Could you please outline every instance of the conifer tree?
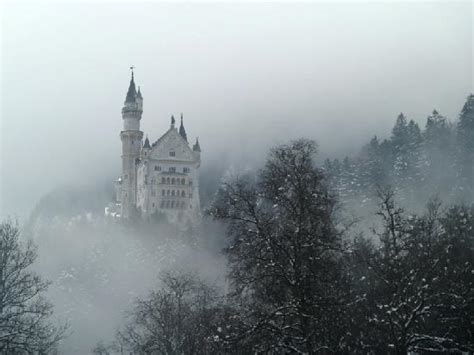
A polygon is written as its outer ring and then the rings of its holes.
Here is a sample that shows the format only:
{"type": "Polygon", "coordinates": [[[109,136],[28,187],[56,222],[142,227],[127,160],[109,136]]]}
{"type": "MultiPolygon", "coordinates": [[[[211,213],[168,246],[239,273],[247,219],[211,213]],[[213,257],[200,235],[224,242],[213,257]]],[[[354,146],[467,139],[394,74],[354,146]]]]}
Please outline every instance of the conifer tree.
{"type": "Polygon", "coordinates": [[[461,112],[457,126],[457,168],[459,180],[459,193],[466,197],[472,197],[474,190],[474,94],[471,94],[468,98],[461,112]]]}
{"type": "Polygon", "coordinates": [[[433,110],[432,114],[428,116],[423,137],[424,137],[423,152],[425,161],[423,167],[426,184],[424,186],[427,194],[442,193],[451,189],[452,182],[455,178],[454,169],[453,131],[449,121],[435,110],[433,110]]]}

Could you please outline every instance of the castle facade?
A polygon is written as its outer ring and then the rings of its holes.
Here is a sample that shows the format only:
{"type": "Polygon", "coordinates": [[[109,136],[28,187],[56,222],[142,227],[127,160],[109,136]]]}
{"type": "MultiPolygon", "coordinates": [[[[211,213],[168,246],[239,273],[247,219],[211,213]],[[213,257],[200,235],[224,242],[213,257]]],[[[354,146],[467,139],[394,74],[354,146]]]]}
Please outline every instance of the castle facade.
{"type": "Polygon", "coordinates": [[[133,71],[122,112],[123,130],[119,133],[122,144],[122,173],[115,183],[116,201],[115,216],[126,219],[137,215],[144,218],[163,217],[173,223],[194,222],[200,217],[199,179],[199,171],[201,160],[201,151],[198,139],[190,146],[184,125],[182,113],[179,130],[176,126],[175,118],[171,116],[170,128],[159,138],[151,144],[147,136],[143,143],[143,132],[139,129],[143,111],[143,99],[140,89],[136,90],[133,71]]]}

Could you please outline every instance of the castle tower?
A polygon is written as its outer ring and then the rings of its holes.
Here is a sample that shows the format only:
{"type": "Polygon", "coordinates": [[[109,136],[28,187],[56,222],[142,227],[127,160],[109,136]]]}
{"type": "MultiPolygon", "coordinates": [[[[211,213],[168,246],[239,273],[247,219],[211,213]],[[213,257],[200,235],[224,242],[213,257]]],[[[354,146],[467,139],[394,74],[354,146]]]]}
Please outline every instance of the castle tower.
{"type": "Polygon", "coordinates": [[[140,158],[140,153],[142,146],[143,133],[140,129],[140,122],[143,110],[143,99],[139,88],[137,93],[135,86],[133,68],[132,66],[132,70],[130,83],[122,111],[123,125],[123,129],[120,134],[122,145],[122,165],[121,188],[121,216],[128,219],[134,212],[136,208],[137,174],[137,164],[140,158]]]}

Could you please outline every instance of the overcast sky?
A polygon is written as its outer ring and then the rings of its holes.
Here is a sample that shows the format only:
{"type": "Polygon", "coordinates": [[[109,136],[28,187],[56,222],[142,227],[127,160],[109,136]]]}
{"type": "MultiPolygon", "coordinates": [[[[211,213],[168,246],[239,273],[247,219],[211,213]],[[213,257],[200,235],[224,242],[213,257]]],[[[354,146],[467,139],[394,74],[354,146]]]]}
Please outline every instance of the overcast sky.
{"type": "Polygon", "coordinates": [[[136,65],[136,83],[141,86],[144,99],[143,129],[153,142],[169,127],[169,115],[183,112],[189,138],[200,137],[204,164],[230,150],[240,157],[259,155],[271,145],[300,136],[314,138],[320,143],[322,156],[352,154],[374,134],[387,136],[397,114],[402,111],[421,124],[434,108],[452,119],[456,118],[466,97],[472,90],[472,6],[470,2],[431,3],[271,4],[166,4],[134,3],[2,5],[1,90],[1,183],[0,216],[13,215],[25,216],[41,196],[57,186],[68,184],[90,184],[120,174],[120,132],[122,125],[121,111],[130,76],[129,65],[136,65]]]}

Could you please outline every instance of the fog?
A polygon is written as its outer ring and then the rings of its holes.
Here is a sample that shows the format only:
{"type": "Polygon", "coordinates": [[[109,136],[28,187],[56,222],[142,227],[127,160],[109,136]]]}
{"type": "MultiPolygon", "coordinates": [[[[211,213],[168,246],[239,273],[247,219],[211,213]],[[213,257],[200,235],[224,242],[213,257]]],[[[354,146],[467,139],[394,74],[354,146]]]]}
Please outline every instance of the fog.
{"type": "Polygon", "coordinates": [[[1,215],[26,217],[40,197],[57,186],[111,181],[120,172],[120,150],[121,110],[129,80],[129,66],[136,66],[136,80],[144,95],[143,131],[154,141],[168,128],[170,115],[184,113],[186,128],[191,139],[199,135],[205,164],[234,155],[244,160],[258,158],[273,144],[304,135],[319,142],[322,156],[335,156],[351,153],[374,134],[386,136],[400,110],[421,123],[433,108],[455,120],[466,96],[472,89],[472,9],[470,3],[423,3],[287,4],[168,4],[164,3],[70,4],[2,4],[1,215]]]}
{"type": "Polygon", "coordinates": [[[427,117],[435,108],[454,123],[469,93],[473,92],[472,57],[472,4],[468,2],[432,3],[336,3],[265,4],[127,3],[79,3],[1,4],[1,113],[0,218],[17,217],[27,236],[33,237],[39,245],[38,270],[53,282],[48,295],[55,306],[57,321],[68,320],[72,334],[60,347],[62,353],[86,353],[100,340],[111,341],[134,299],[158,285],[158,276],[163,270],[190,269],[212,283],[225,286],[226,261],[220,250],[227,244],[221,224],[206,221],[190,234],[164,226],[145,226],[137,231],[103,218],[103,209],[113,198],[113,181],[121,174],[121,110],[130,79],[130,66],[135,66],[135,80],[145,98],[141,128],[153,143],[169,128],[171,114],[178,118],[182,112],[190,143],[199,137],[202,161],[200,190],[203,207],[207,207],[221,179],[261,166],[270,147],[302,136],[318,141],[319,161],[357,155],[374,135],[387,138],[400,111],[423,127],[427,117]]]}

